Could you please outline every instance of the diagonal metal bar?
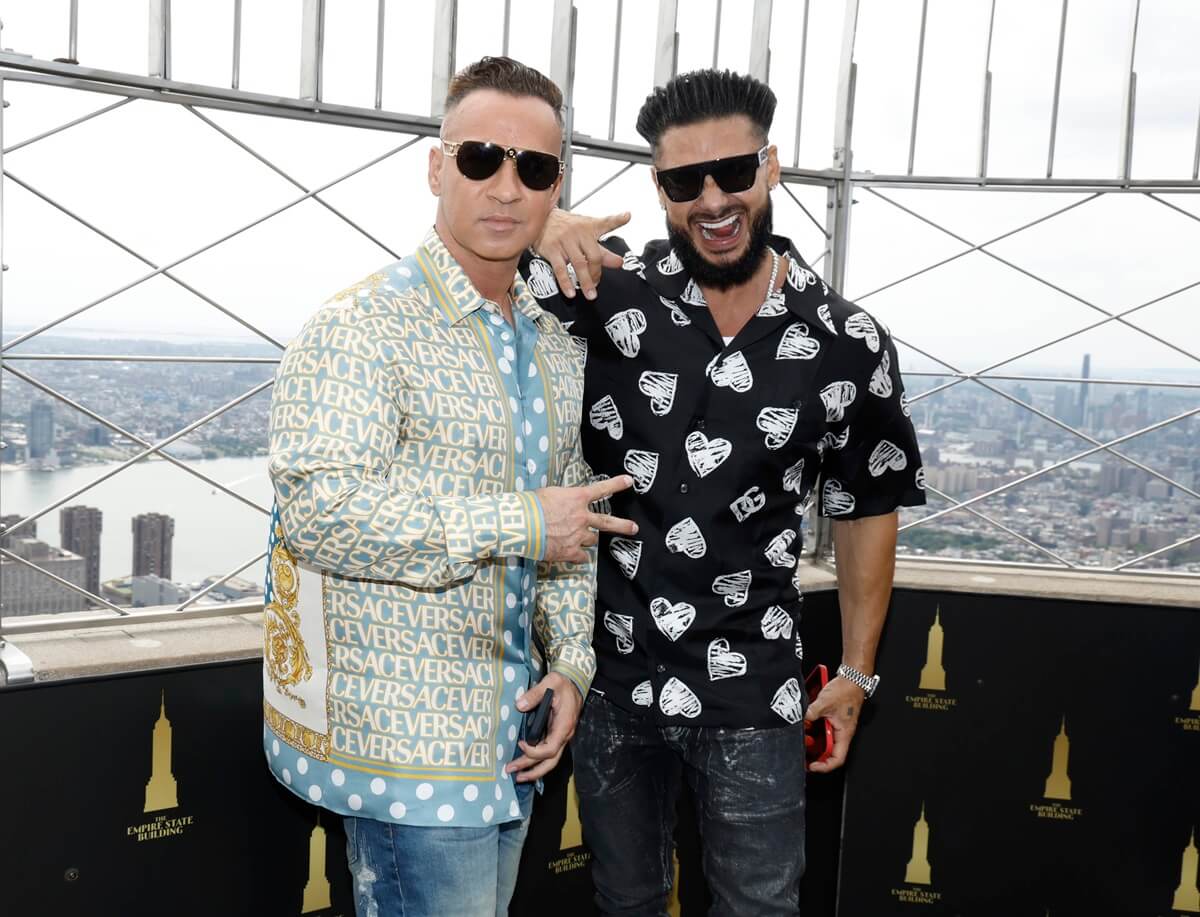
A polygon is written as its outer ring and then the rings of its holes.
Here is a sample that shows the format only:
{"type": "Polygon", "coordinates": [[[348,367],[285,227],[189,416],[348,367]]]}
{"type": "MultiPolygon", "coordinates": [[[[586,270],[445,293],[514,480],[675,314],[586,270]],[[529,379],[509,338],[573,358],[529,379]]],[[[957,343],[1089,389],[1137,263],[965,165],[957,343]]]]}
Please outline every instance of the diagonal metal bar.
{"type": "Polygon", "coordinates": [[[1181,539],[1171,544],[1139,556],[1110,568],[1111,572],[1118,572],[1157,556],[1170,552],[1178,548],[1200,540],[1200,533],[1181,539]]]}
{"type": "Polygon", "coordinates": [[[69,502],[75,499],[83,493],[152,454],[160,453],[167,446],[274,384],[274,379],[263,382],[171,435],[138,453],[84,485],[8,527],[7,531],[14,531],[69,502]]]}
{"type": "Polygon", "coordinates": [[[128,611],[92,593],[88,590],[69,581],[15,554],[7,549],[0,548],[0,555],[34,570],[69,590],[85,597],[91,602],[108,608],[122,615],[129,615],[128,611]]]}
{"type": "MultiPolygon", "coordinates": [[[[1139,387],[1164,388],[1200,389],[1200,382],[1173,382],[1149,380],[1136,380],[1090,377],[1047,376],[1037,375],[1000,375],[990,374],[983,378],[997,381],[1048,382],[1074,384],[1108,384],[1139,387]]],[[[978,378],[979,373],[970,373],[904,370],[903,376],[942,378],[948,376],[957,377],[963,381],[978,378]]],[[[917,395],[910,402],[917,400],[917,395]]]]}
{"type": "MultiPolygon", "coordinates": [[[[150,448],[152,443],[124,428],[39,380],[7,364],[13,357],[6,357],[4,361],[4,370],[53,398],[65,404],[139,446],[150,448]]],[[[255,510],[269,515],[270,511],[265,507],[236,492],[200,471],[167,453],[162,453],[162,458],[255,510]]]]}
{"type": "Polygon", "coordinates": [[[800,208],[821,233],[827,241],[831,239],[832,235],[811,213],[793,192],[786,183],[780,183],[783,189],[800,208]]]}
{"type": "MultiPolygon", "coordinates": [[[[983,387],[1057,427],[1076,436],[1093,445],[1101,445],[1101,441],[1087,433],[1047,413],[1010,393],[989,384],[986,379],[977,375],[972,375],[971,379],[983,387]]],[[[1109,448],[1104,448],[1109,454],[1200,500],[1200,493],[1122,452],[1109,448]]],[[[892,337],[915,351],[957,371],[952,365],[931,355],[902,339],[892,337]]],[[[915,398],[909,402],[919,400],[915,398]]]]}
{"type": "MultiPolygon", "coordinates": [[[[981,253],[1083,305],[1191,359],[1200,362],[1200,356],[1138,325],[1125,321],[1117,314],[1112,313],[1100,306],[990,251],[980,248],[981,253]]],[[[973,245],[970,241],[900,203],[895,201],[873,188],[868,188],[870,192],[917,219],[939,230],[964,244],[973,245]]]]}
{"type": "Polygon", "coordinates": [[[1048,220],[1085,204],[1101,196],[1101,192],[1096,192],[1090,195],[1005,233],[978,244],[970,247],[946,258],[861,295],[850,297],[856,304],[870,297],[965,256],[1048,220]]]}
{"type": "MultiPolygon", "coordinates": [[[[151,268],[159,268],[157,264],[71,210],[5,169],[2,174],[27,191],[82,225],[151,268]]],[[[285,345],[241,317],[166,269],[161,269],[161,274],[171,280],[206,303],[263,339],[282,350],[285,345]]]]}
{"type": "Polygon", "coordinates": [[[636,164],[631,162],[623,166],[582,197],[570,204],[569,210],[574,210],[591,197],[595,195],[628,171],[636,164]]]}
{"type": "Polygon", "coordinates": [[[809,265],[809,267],[815,270],[824,259],[831,254],[830,249],[825,249],[822,253],[816,260],[809,265]]]}
{"type": "Polygon", "coordinates": [[[87,354],[43,353],[18,353],[5,356],[6,361],[55,361],[102,362],[164,363],[260,364],[279,364],[280,357],[233,357],[229,356],[155,355],[87,354]]]}
{"type": "MultiPolygon", "coordinates": [[[[992,517],[972,507],[966,507],[966,511],[996,528],[1047,555],[1069,568],[1077,568],[1079,565],[1072,562],[1043,546],[992,517]]],[[[941,498],[953,504],[959,503],[954,498],[927,483],[926,489],[941,498]]]]}
{"type": "Polygon", "coordinates": [[[1086,457],[1137,437],[1193,416],[1200,415],[1200,406],[1113,439],[1105,443],[1046,466],[1020,478],[936,512],[901,527],[900,532],[916,526],[923,525],[957,510],[963,509],[1025,483],[1034,480],[1086,457]]]}
{"type": "MultiPolygon", "coordinates": [[[[183,107],[230,141],[301,191],[308,192],[309,188],[235,136],[229,131],[197,110],[194,106],[186,105],[183,107]]],[[[319,203],[329,211],[399,261],[402,256],[317,194],[314,194],[312,199],[319,203]]]]}
{"type": "Polygon", "coordinates": [[[174,611],[178,612],[182,611],[206,595],[215,588],[252,565],[261,561],[267,556],[267,552],[264,551],[220,577],[194,594],[175,608],[174,611]]]}
{"type": "MultiPolygon", "coordinates": [[[[964,373],[962,377],[914,396],[913,401],[930,396],[965,381],[977,378],[1000,367],[1024,358],[1049,347],[1109,323],[1112,319],[1103,319],[1089,325],[1076,329],[983,368],[974,373],[964,373]]],[[[1116,314],[1120,316],[1128,315],[1189,290],[1200,286],[1200,281],[1195,281],[1116,314]]],[[[922,354],[945,366],[950,365],[939,359],[919,350],[922,354]]],[[[911,348],[917,350],[913,345],[905,343],[911,348]]]]}
{"type": "Polygon", "coordinates": [[[134,97],[127,97],[109,105],[43,132],[35,136],[13,144],[5,148],[3,152],[7,154],[28,146],[73,127],[84,123],[135,101],[134,97]]]}
{"type": "Polygon", "coordinates": [[[316,194],[340,183],[372,167],[418,142],[422,137],[418,135],[340,176],[284,204],[270,212],[179,258],[140,277],[92,301],[15,338],[0,347],[0,351],[5,351],[154,277],[191,259],[308,200],[316,194]]]}
{"type": "MultiPolygon", "coordinates": [[[[1146,196],[1168,208],[1174,210],[1195,221],[1200,222],[1200,216],[1158,196],[1158,194],[1151,192],[1144,192],[1146,196]]],[[[1200,126],[1198,126],[1198,136],[1200,136],[1200,126]]]]}

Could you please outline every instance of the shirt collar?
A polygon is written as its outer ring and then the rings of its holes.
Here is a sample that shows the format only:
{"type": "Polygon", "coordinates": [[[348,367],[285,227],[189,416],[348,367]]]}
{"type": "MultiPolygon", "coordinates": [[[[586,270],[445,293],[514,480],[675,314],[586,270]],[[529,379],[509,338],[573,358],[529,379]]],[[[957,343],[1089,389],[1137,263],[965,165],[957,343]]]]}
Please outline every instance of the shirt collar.
{"type": "MultiPolygon", "coordinates": [[[[497,305],[482,296],[441,239],[435,228],[431,227],[416,254],[417,261],[433,294],[433,300],[440,309],[449,324],[457,324],[481,308],[496,309],[497,305]]],[[[513,298],[515,309],[539,327],[549,316],[535,300],[524,281],[514,270],[513,298]]]]}

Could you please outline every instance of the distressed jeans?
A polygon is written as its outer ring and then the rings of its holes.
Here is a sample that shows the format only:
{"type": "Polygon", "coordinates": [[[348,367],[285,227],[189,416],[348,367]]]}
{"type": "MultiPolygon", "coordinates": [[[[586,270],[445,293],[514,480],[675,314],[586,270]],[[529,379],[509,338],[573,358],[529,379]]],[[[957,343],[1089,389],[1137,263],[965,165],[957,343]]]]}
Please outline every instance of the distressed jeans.
{"type": "Polygon", "coordinates": [[[591,852],[597,906],[603,915],[664,916],[673,878],[672,852],[675,808],[683,778],[694,795],[702,849],[704,874],[713,900],[711,917],[798,915],[799,882],[804,869],[804,812],[805,756],[802,725],[744,729],[655,725],[650,719],[626,711],[592,691],[571,744],[584,840],[591,852]]]}
{"type": "Polygon", "coordinates": [[[366,818],[346,817],[345,822],[348,862],[352,876],[356,917],[505,917],[516,883],[521,852],[529,822],[528,818],[488,827],[427,827],[395,824],[366,818]]]}

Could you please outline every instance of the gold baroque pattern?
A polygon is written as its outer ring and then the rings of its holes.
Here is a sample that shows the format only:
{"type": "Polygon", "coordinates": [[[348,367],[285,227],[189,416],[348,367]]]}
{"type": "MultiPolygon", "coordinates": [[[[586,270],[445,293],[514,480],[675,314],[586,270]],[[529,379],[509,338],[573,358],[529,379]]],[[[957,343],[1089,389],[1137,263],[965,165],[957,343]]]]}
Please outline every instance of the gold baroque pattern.
{"type": "Polygon", "coordinates": [[[328,737],[292,720],[264,701],[264,716],[267,724],[274,734],[282,738],[291,746],[317,760],[327,760],[329,749],[328,737]]]}
{"type": "Polygon", "coordinates": [[[275,541],[270,560],[274,599],[264,608],[264,656],[266,672],[278,690],[304,708],[307,703],[290,688],[310,678],[313,672],[300,630],[300,618],[298,608],[299,571],[294,557],[285,545],[281,525],[275,524],[275,541]]]}

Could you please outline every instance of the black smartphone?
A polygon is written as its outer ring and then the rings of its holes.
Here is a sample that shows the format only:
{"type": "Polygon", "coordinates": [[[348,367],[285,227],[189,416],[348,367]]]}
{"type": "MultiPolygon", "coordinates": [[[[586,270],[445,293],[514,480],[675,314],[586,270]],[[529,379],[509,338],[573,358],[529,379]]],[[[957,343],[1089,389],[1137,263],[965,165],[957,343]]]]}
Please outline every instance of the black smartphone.
{"type": "Polygon", "coordinates": [[[528,716],[525,735],[525,741],[532,746],[540,743],[544,737],[548,723],[554,695],[553,689],[546,688],[539,704],[528,716]]]}

